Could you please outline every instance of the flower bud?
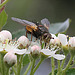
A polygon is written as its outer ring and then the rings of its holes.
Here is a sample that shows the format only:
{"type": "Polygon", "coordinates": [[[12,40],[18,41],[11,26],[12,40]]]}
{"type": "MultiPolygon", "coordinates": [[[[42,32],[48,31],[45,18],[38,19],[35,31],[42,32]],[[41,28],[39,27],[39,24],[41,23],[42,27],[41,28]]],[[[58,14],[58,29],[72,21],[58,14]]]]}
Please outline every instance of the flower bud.
{"type": "Polygon", "coordinates": [[[12,67],[17,61],[17,57],[14,53],[10,52],[6,53],[3,60],[4,60],[4,64],[5,63],[7,67],[12,67]]]}
{"type": "Polygon", "coordinates": [[[34,54],[38,54],[40,51],[40,47],[36,45],[35,45],[31,47],[31,52],[34,54]]]}
{"type": "Polygon", "coordinates": [[[22,36],[18,39],[18,43],[19,43],[21,48],[26,47],[30,44],[29,39],[25,36],[24,35],[22,36]]]}
{"type": "Polygon", "coordinates": [[[69,46],[71,47],[75,47],[75,37],[71,37],[69,40],[69,46]]]}
{"type": "Polygon", "coordinates": [[[5,36],[4,38],[3,34],[0,33],[0,42],[4,42],[5,40],[5,36]]]}
{"type": "Polygon", "coordinates": [[[3,35],[5,39],[4,38],[4,42],[6,39],[12,40],[12,35],[9,31],[5,30],[2,30],[0,33],[1,34],[3,35]]]}
{"type": "Polygon", "coordinates": [[[38,58],[38,57],[40,53],[41,48],[39,46],[35,45],[31,47],[31,52],[30,52],[33,58],[38,58]]]}
{"type": "Polygon", "coordinates": [[[75,55],[75,37],[71,37],[69,40],[69,49],[71,53],[72,57],[73,56],[75,55]]]}

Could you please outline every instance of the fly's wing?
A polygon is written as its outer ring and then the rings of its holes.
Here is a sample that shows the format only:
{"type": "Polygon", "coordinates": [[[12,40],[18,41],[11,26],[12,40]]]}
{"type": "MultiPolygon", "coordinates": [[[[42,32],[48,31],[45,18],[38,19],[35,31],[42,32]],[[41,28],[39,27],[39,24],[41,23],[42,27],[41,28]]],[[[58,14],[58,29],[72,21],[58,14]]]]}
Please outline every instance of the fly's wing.
{"type": "Polygon", "coordinates": [[[34,26],[36,29],[37,25],[35,23],[27,21],[28,20],[24,20],[17,18],[12,17],[11,19],[14,21],[19,23],[23,25],[24,26],[34,26]]]}
{"type": "Polygon", "coordinates": [[[48,29],[49,29],[50,23],[48,19],[46,18],[45,18],[41,20],[41,24],[42,24],[48,29]]]}

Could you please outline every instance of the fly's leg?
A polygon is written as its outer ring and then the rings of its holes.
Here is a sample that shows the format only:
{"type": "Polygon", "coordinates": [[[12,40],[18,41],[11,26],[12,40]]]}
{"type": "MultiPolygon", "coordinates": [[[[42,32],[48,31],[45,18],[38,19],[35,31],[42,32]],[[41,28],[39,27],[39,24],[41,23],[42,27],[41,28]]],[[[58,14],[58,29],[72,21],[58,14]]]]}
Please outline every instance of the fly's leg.
{"type": "Polygon", "coordinates": [[[32,32],[31,34],[31,42],[32,40],[32,32]]]}
{"type": "MultiPolygon", "coordinates": [[[[27,33],[28,33],[30,32],[26,31],[26,36],[28,39],[27,33]]],[[[31,34],[31,42],[32,40],[32,32],[31,34]]]]}
{"type": "Polygon", "coordinates": [[[44,42],[45,43],[45,47],[48,45],[46,44],[48,43],[44,42]]]}
{"type": "Polygon", "coordinates": [[[41,50],[42,48],[42,37],[40,37],[40,38],[41,50]]]}
{"type": "Polygon", "coordinates": [[[28,32],[27,30],[26,32],[26,37],[28,38],[27,34],[28,32]]]}

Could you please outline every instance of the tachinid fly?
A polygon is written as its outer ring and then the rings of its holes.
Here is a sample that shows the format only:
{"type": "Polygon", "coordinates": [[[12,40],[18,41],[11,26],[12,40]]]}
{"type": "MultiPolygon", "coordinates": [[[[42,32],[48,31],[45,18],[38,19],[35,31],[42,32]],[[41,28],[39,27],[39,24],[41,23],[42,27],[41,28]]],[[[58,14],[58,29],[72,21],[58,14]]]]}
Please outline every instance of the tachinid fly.
{"type": "Polygon", "coordinates": [[[39,40],[46,42],[44,43],[49,43],[51,41],[49,40],[53,38],[52,37],[48,30],[49,29],[50,21],[49,23],[48,19],[45,18],[41,20],[41,24],[40,24],[36,22],[37,23],[33,22],[30,22],[26,20],[24,20],[17,18],[12,17],[12,20],[17,22],[23,25],[24,27],[25,25],[26,31],[26,37],[28,32],[29,33],[31,34],[31,41],[32,39],[32,35],[35,37],[41,39],[39,40]]]}

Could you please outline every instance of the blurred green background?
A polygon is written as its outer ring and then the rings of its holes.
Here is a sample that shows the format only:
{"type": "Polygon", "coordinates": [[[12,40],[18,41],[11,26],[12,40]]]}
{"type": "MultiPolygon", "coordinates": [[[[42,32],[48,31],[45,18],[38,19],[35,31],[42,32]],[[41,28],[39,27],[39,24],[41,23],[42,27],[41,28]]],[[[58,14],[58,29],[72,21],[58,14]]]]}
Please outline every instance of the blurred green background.
{"type": "Polygon", "coordinates": [[[71,36],[75,36],[75,0],[11,0],[7,3],[6,8],[6,10],[5,8],[7,15],[8,13],[8,20],[6,26],[5,25],[3,29],[7,29],[11,31],[12,32],[16,31],[20,29],[24,28],[24,27],[17,23],[12,21],[11,18],[11,17],[15,17],[31,21],[39,21],[44,18],[48,18],[50,22],[51,23],[62,22],[66,20],[68,18],[72,19],[70,20],[72,21],[68,30],[67,33],[68,34],[71,36]]]}

